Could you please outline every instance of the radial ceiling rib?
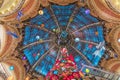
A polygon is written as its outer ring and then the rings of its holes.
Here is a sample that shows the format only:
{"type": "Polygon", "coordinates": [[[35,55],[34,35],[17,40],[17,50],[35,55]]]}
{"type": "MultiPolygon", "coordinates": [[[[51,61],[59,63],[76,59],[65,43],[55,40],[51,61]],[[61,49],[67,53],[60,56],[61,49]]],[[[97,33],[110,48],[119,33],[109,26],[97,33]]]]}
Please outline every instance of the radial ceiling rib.
{"type": "Polygon", "coordinates": [[[37,60],[31,68],[30,71],[31,73],[37,65],[38,66],[41,61],[50,51],[52,49],[56,46],[54,44],[50,49],[41,56],[38,60],[38,62],[37,60]]]}
{"type": "Polygon", "coordinates": [[[98,44],[99,43],[91,42],[93,41],[81,40],[79,42],[91,44],[97,46],[98,44]]]}
{"type": "Polygon", "coordinates": [[[51,39],[47,40],[40,40],[26,45],[20,48],[19,50],[22,50],[35,45],[47,42],[51,42],[53,40],[51,39]]]}
{"type": "Polygon", "coordinates": [[[76,15],[79,9],[79,7],[77,5],[74,10],[69,19],[69,21],[66,27],[66,31],[69,29],[70,25],[70,24],[74,18],[75,17],[75,13],[76,15]]]}
{"type": "Polygon", "coordinates": [[[33,28],[37,28],[45,31],[49,33],[54,34],[53,32],[49,30],[42,26],[41,26],[34,24],[26,23],[23,25],[28,26],[29,26],[33,28]]]}
{"type": "Polygon", "coordinates": [[[71,33],[74,34],[76,32],[81,31],[87,28],[91,27],[95,27],[99,25],[103,25],[104,23],[104,21],[99,21],[101,22],[97,22],[90,24],[87,25],[82,27],[79,29],[71,33]]]}
{"type": "Polygon", "coordinates": [[[74,47],[75,46],[69,45],[78,53],[79,53],[79,54],[89,65],[93,65],[92,64],[81,52],[74,47]]]}
{"type": "Polygon", "coordinates": [[[57,19],[51,6],[51,5],[48,7],[47,8],[48,10],[56,24],[60,32],[60,27],[57,19]]]}
{"type": "MultiPolygon", "coordinates": [[[[101,69],[90,66],[86,65],[87,64],[82,64],[83,67],[96,70],[99,71],[106,73],[110,73],[110,72],[103,70],[101,70],[101,69]]],[[[81,71],[82,71],[82,70],[81,69],[81,71]]]]}
{"type": "MultiPolygon", "coordinates": [[[[110,80],[109,76],[106,76],[102,77],[104,76],[100,74],[102,73],[103,74],[105,75],[105,74],[109,75],[113,75],[112,80],[114,80],[113,77],[120,77],[120,75],[118,74],[113,73],[108,71],[102,70],[101,69],[90,66],[83,64],[82,63],[83,68],[80,70],[82,71],[82,69],[86,69],[86,68],[92,70],[89,74],[90,74],[100,77],[105,78],[108,80],[109,78],[110,80]],[[96,72],[99,72],[97,75],[96,72]]],[[[117,80],[119,79],[114,79],[117,80]]]]}
{"type": "Polygon", "coordinates": [[[60,58],[61,52],[60,54],[61,47],[59,47],[59,48],[56,60],[60,58]]]}

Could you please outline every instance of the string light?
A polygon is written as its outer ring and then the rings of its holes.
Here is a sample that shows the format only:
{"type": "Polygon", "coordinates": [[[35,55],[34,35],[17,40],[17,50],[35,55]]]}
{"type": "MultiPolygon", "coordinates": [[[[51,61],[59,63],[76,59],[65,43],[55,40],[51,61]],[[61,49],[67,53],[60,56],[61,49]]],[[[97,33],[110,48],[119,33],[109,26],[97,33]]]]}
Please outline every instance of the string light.
{"type": "Polygon", "coordinates": [[[85,70],[87,74],[88,73],[91,71],[88,69],[85,70]]]}
{"type": "Polygon", "coordinates": [[[115,4],[116,2],[116,5],[119,5],[120,3],[120,1],[116,0],[115,4]]]}
{"type": "Polygon", "coordinates": [[[85,14],[90,14],[90,10],[88,9],[86,9],[85,12],[85,14]]]}
{"type": "Polygon", "coordinates": [[[11,5],[15,6],[17,4],[14,3],[11,5]]]}
{"type": "Polygon", "coordinates": [[[119,44],[120,42],[120,37],[118,40],[119,44]]]}
{"type": "Polygon", "coordinates": [[[14,66],[10,66],[10,70],[14,70],[14,66]]]}
{"type": "Polygon", "coordinates": [[[36,39],[39,40],[40,38],[39,34],[38,36],[37,34],[36,39]]]}
{"type": "Polygon", "coordinates": [[[0,13],[4,14],[6,12],[3,11],[0,13]]]}
{"type": "Polygon", "coordinates": [[[81,40],[79,38],[75,38],[75,42],[79,42],[81,40]]]}
{"type": "Polygon", "coordinates": [[[26,77],[26,79],[24,80],[30,80],[30,77],[26,77]]]}
{"type": "Polygon", "coordinates": [[[14,78],[15,77],[11,76],[6,79],[8,80],[14,80],[14,78]]]}
{"type": "Polygon", "coordinates": [[[44,13],[42,9],[40,10],[39,11],[39,15],[43,15],[44,13]]]}

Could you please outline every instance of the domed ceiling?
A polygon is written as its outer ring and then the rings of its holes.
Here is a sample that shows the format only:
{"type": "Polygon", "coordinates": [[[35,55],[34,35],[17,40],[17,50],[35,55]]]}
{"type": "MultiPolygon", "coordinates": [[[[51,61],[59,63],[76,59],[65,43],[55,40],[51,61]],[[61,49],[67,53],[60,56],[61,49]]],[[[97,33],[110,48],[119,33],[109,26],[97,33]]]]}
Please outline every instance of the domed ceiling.
{"type": "MultiPolygon", "coordinates": [[[[3,71],[4,73],[3,67],[7,70],[5,73],[14,72],[9,76],[5,76],[0,74],[0,79],[5,80],[3,79],[14,80],[44,80],[45,76],[49,80],[62,80],[60,79],[67,80],[78,79],[78,80],[82,79],[89,80],[85,77],[91,77],[87,75],[92,75],[92,79],[97,78],[94,80],[99,80],[98,76],[107,80],[116,80],[120,78],[118,74],[113,75],[115,72],[120,73],[115,70],[113,72],[109,72],[113,70],[112,58],[114,61],[119,61],[119,51],[120,53],[119,46],[120,41],[119,35],[120,31],[119,30],[119,6],[119,0],[98,0],[100,4],[98,6],[97,0],[90,0],[92,1],[84,0],[79,1],[75,0],[69,0],[71,1],[66,0],[62,1],[63,0],[31,0],[33,1],[27,0],[0,0],[0,34],[1,32],[0,41],[0,64],[5,64],[5,66],[0,66],[0,72],[3,71]],[[109,63],[112,69],[107,67],[109,63]],[[106,6],[103,8],[98,8],[102,6],[106,6]],[[77,73],[80,78],[76,77],[77,73]],[[111,76],[105,76],[109,74],[111,76]],[[74,71],[73,69],[74,66],[74,71]]],[[[116,62],[117,66],[120,64],[116,62]]],[[[119,67],[116,69],[119,70],[119,67]]]]}
{"type": "Polygon", "coordinates": [[[19,49],[23,51],[29,62],[32,67],[31,71],[32,70],[36,70],[35,71],[41,74],[46,75],[49,70],[50,72],[50,70],[54,64],[57,57],[60,56],[59,51],[60,50],[65,47],[67,48],[70,53],[70,54],[74,55],[76,63],[77,63],[79,67],[79,71],[81,68],[81,64],[84,63],[90,65],[97,66],[101,58],[104,53],[104,44],[103,29],[102,24],[103,26],[104,22],[99,20],[89,14],[89,9],[85,8],[80,8],[78,7],[74,4],[66,6],[52,5],[48,8],[43,8],[43,15],[39,15],[39,14],[35,17],[26,22],[28,23],[26,24],[25,25],[24,32],[25,32],[23,40],[23,47],[19,49]],[[103,46],[100,45],[103,43],[103,46]],[[67,9],[67,13],[66,11],[67,9]]]}

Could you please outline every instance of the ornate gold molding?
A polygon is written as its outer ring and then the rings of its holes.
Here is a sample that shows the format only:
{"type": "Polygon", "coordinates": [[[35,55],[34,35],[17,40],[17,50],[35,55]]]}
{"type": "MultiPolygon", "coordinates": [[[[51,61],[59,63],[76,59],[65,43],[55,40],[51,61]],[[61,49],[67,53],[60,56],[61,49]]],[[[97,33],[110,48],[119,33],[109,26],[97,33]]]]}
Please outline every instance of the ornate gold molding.
{"type": "Polygon", "coordinates": [[[112,72],[119,74],[120,74],[120,72],[117,70],[120,70],[120,59],[111,59],[106,61],[105,61],[103,65],[102,66],[104,69],[109,71],[112,72]]]}
{"type": "Polygon", "coordinates": [[[120,15],[114,11],[109,7],[105,1],[106,0],[87,0],[87,4],[90,9],[92,14],[94,15],[92,16],[96,15],[95,16],[100,18],[108,22],[117,23],[119,23],[120,21],[120,15]]]}
{"type": "Polygon", "coordinates": [[[17,78],[13,80],[24,80],[26,75],[25,73],[25,69],[21,60],[18,59],[13,57],[9,57],[5,59],[1,62],[6,64],[10,66],[12,66],[10,65],[14,66],[14,71],[13,69],[14,76],[17,78]]]}
{"type": "Polygon", "coordinates": [[[4,48],[0,54],[0,59],[4,58],[2,57],[6,57],[10,55],[12,55],[10,54],[14,51],[18,44],[18,41],[19,43],[21,39],[20,38],[18,31],[14,28],[12,27],[11,29],[11,27],[7,25],[2,25],[4,26],[6,30],[5,29],[6,33],[5,36],[6,34],[6,38],[5,43],[6,41],[4,48]],[[19,38],[15,38],[12,36],[7,34],[7,31],[14,32],[19,36],[19,38]]]}
{"type": "Polygon", "coordinates": [[[23,3],[24,5],[25,0],[14,0],[9,2],[9,0],[4,0],[4,3],[2,4],[6,4],[6,5],[5,5],[1,6],[0,11],[0,17],[4,17],[10,15],[19,10],[22,6],[23,3]],[[8,5],[7,4],[7,2],[11,3],[9,7],[5,7],[8,5]]]}
{"type": "MultiPolygon", "coordinates": [[[[20,22],[32,17],[36,16],[38,14],[38,10],[40,5],[40,0],[31,0],[33,1],[29,0],[27,0],[24,2],[25,3],[21,5],[23,6],[19,9],[21,10],[23,14],[20,19],[20,22]]],[[[10,15],[9,16],[1,17],[0,18],[1,21],[14,22],[19,22],[17,19],[18,11],[20,10],[17,10],[17,11],[10,15]]]]}
{"type": "Polygon", "coordinates": [[[113,48],[120,57],[120,43],[118,41],[118,36],[120,33],[120,25],[118,26],[117,26],[114,28],[112,30],[108,36],[110,42],[113,48]]]}
{"type": "Polygon", "coordinates": [[[72,3],[76,2],[78,0],[40,0],[41,5],[44,7],[50,6],[48,5],[51,3],[52,3],[64,6],[69,4],[72,3]]]}
{"type": "Polygon", "coordinates": [[[105,0],[107,4],[111,9],[118,13],[118,14],[120,14],[120,7],[119,7],[120,6],[120,1],[119,0],[105,0]],[[119,7],[119,8],[118,8],[119,7]]]}
{"type": "Polygon", "coordinates": [[[71,3],[73,3],[79,0],[47,0],[50,2],[60,5],[67,5],[71,3]]]}

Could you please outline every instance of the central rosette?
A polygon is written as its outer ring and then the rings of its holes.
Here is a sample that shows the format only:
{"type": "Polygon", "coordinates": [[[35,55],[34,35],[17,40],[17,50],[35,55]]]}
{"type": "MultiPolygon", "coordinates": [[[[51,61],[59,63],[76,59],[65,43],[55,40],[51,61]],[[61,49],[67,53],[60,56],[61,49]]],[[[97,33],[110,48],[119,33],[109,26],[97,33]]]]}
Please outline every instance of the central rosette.
{"type": "Polygon", "coordinates": [[[60,32],[57,36],[57,44],[63,46],[64,46],[70,43],[71,38],[68,32],[64,30],[60,32]]]}

